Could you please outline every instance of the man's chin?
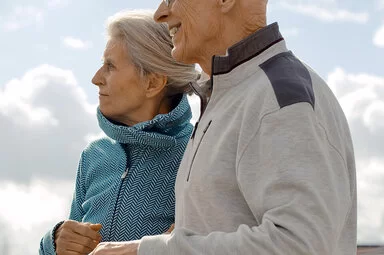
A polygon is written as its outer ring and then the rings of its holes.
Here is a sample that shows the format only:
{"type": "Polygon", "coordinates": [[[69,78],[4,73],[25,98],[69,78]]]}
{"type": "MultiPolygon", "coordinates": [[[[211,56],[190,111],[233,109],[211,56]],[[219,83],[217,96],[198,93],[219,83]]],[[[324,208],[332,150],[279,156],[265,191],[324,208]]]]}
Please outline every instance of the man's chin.
{"type": "Polygon", "coordinates": [[[195,64],[195,63],[192,59],[187,56],[189,55],[184,53],[186,52],[181,51],[180,48],[176,47],[174,47],[171,53],[172,57],[177,61],[181,63],[188,64],[195,64]]]}
{"type": "Polygon", "coordinates": [[[178,49],[179,48],[174,47],[172,50],[171,54],[174,59],[179,62],[182,62],[182,57],[178,49]]]}

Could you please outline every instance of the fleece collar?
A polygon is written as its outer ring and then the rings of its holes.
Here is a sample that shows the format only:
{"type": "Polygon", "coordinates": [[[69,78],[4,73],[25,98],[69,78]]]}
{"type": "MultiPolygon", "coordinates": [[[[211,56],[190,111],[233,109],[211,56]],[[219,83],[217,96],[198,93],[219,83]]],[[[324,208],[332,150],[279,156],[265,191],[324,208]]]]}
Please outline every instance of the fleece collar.
{"type": "Polygon", "coordinates": [[[177,139],[186,135],[189,135],[189,131],[187,127],[192,116],[191,110],[186,95],[183,95],[179,103],[172,111],[167,114],[160,114],[156,116],[151,120],[139,123],[133,126],[128,126],[112,122],[102,114],[99,108],[97,110],[97,116],[100,127],[108,137],[120,143],[127,144],[137,144],[146,145],[161,149],[168,149],[176,145],[177,139]]]}

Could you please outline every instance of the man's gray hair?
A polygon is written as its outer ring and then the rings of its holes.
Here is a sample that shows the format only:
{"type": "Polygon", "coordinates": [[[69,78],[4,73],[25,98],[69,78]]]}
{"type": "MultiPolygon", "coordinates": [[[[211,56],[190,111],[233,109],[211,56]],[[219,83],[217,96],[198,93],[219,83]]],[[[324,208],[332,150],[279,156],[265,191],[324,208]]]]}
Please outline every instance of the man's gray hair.
{"type": "Polygon", "coordinates": [[[107,21],[107,32],[108,38],[113,38],[120,39],[124,44],[127,50],[128,55],[142,77],[150,73],[154,73],[167,76],[168,80],[166,84],[168,95],[173,95],[185,92],[190,92],[190,88],[189,83],[197,80],[199,74],[194,65],[189,65],[177,62],[172,58],[171,53],[173,46],[171,37],[169,33],[167,25],[156,23],[153,19],[153,15],[152,11],[138,10],[132,11],[122,11],[110,17],[107,21]]]}

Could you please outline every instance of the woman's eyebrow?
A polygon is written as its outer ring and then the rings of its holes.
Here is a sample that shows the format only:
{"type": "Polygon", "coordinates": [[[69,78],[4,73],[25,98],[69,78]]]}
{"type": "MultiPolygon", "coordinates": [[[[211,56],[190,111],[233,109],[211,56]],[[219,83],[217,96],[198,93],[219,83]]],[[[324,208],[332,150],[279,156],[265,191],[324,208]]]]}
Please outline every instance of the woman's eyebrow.
{"type": "Polygon", "coordinates": [[[101,59],[103,63],[109,63],[114,64],[114,62],[112,58],[108,57],[102,57],[102,59],[101,59]]]}

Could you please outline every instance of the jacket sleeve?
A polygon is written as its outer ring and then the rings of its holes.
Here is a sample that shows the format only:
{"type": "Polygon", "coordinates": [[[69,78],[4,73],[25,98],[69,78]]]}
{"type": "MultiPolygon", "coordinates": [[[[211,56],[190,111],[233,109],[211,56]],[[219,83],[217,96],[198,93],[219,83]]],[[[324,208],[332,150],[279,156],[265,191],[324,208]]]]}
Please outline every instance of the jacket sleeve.
{"type": "MultiPolygon", "coordinates": [[[[78,168],[76,179],[75,189],[71,206],[70,214],[69,219],[81,222],[84,215],[84,212],[82,208],[82,204],[85,199],[85,193],[86,195],[84,184],[83,173],[85,168],[84,165],[84,153],[83,151],[78,168]]],[[[54,239],[55,232],[58,227],[60,227],[63,222],[63,220],[54,226],[51,230],[47,232],[40,242],[39,255],[56,255],[56,249],[54,239]]]]}
{"type": "Polygon", "coordinates": [[[351,211],[355,192],[343,154],[328,139],[327,132],[318,122],[311,106],[304,103],[299,103],[281,109],[264,117],[260,126],[254,134],[249,137],[248,143],[240,152],[237,164],[237,179],[239,187],[255,218],[258,226],[239,225],[236,231],[231,233],[215,232],[202,236],[184,229],[175,229],[171,235],[156,236],[143,238],[139,247],[139,255],[148,255],[152,254],[165,255],[195,255],[200,254],[209,255],[220,254],[224,255],[275,254],[317,255],[334,254],[338,244],[338,238],[348,216],[351,211]]]}

